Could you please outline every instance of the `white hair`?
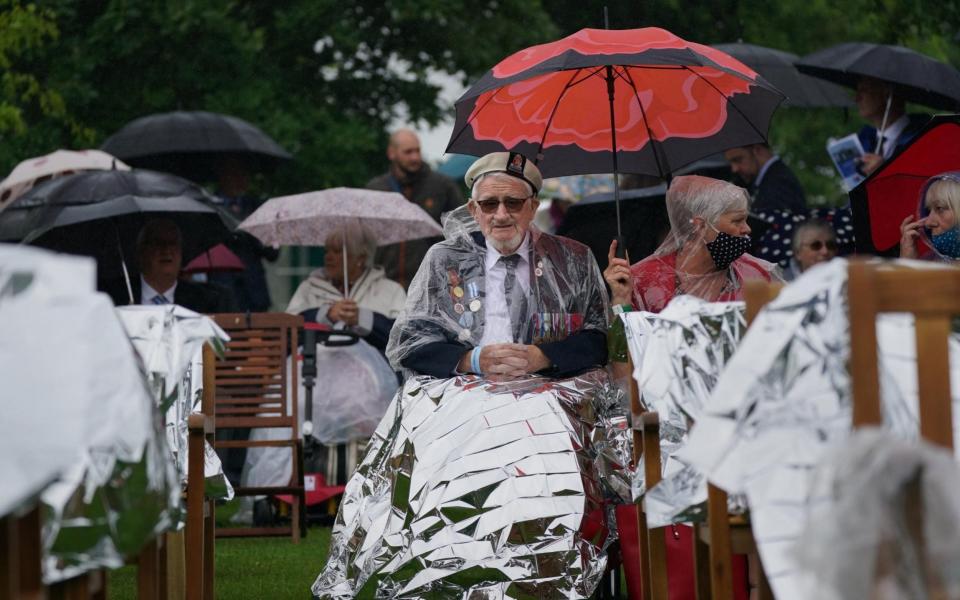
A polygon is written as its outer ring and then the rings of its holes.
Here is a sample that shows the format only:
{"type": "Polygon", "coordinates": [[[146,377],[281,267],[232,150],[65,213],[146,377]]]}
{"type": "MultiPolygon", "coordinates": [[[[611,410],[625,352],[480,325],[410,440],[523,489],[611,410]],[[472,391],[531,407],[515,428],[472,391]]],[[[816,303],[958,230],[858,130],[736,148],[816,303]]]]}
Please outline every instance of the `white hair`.
{"type": "Polygon", "coordinates": [[[693,236],[695,227],[692,221],[693,217],[700,217],[713,226],[722,214],[735,210],[747,210],[749,205],[749,195],[745,189],[729,182],[702,176],[689,175],[674,178],[666,194],[666,206],[671,229],[677,240],[685,240],[693,236]]]}
{"type": "Polygon", "coordinates": [[[365,256],[365,263],[368,268],[373,266],[376,250],[378,245],[376,237],[366,225],[357,220],[345,223],[339,228],[328,235],[325,241],[325,246],[340,244],[344,245],[349,256],[365,256]]]}
{"type": "Polygon", "coordinates": [[[523,183],[527,190],[527,197],[537,195],[532,186],[528,181],[502,171],[492,171],[490,172],[484,173],[475,178],[471,190],[471,199],[475,199],[477,196],[479,183],[486,178],[495,179],[502,179],[506,181],[517,181],[523,183]]]}

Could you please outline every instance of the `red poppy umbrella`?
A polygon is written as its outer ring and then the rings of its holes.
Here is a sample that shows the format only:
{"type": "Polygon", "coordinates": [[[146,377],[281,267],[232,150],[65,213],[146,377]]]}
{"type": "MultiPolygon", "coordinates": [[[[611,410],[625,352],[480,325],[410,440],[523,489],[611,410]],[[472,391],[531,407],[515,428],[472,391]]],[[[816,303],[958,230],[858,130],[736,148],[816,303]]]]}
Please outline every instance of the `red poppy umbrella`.
{"type": "Polygon", "coordinates": [[[893,156],[850,192],[857,253],[897,255],[900,238],[900,225],[906,216],[913,214],[917,211],[920,191],[925,181],[934,175],[948,171],[960,170],[960,115],[944,115],[934,117],[909,145],[893,156]]]}
{"type": "Polygon", "coordinates": [[[613,171],[655,175],[665,179],[676,169],[724,149],[765,141],[769,120],[784,96],[747,66],[719,50],[683,40],[665,29],[646,28],[629,30],[582,30],[561,40],[521,50],[497,64],[458,100],[456,123],[447,151],[475,155],[508,149],[533,158],[545,177],[613,171]]]}

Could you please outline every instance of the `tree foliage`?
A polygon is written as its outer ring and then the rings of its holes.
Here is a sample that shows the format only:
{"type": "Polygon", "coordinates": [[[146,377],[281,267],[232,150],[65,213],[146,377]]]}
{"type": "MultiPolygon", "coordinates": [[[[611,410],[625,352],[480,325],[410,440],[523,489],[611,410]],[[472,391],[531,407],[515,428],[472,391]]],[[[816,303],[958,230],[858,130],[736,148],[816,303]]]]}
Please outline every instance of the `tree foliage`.
{"type": "MultiPolygon", "coordinates": [[[[276,194],[335,185],[360,185],[384,164],[385,128],[403,105],[412,120],[436,123],[448,110],[437,103],[438,89],[426,80],[430,69],[476,77],[504,55],[526,45],[542,42],[555,36],[557,31],[538,3],[504,0],[464,3],[452,0],[419,0],[343,2],[330,0],[291,0],[271,3],[229,0],[172,0],[167,2],[47,0],[43,23],[49,30],[20,65],[59,98],[79,129],[48,113],[34,113],[6,138],[7,148],[0,156],[0,168],[9,169],[17,160],[56,148],[96,145],[131,119],[148,114],[176,110],[207,110],[232,114],[255,123],[296,156],[295,162],[274,174],[267,187],[276,194]],[[512,17],[523,12],[523,20],[512,17]]],[[[2,14],[16,16],[20,12],[5,7],[2,14]]]]}
{"type": "MultiPolygon", "coordinates": [[[[359,185],[384,166],[385,129],[401,108],[412,120],[435,123],[452,110],[438,102],[438,89],[427,80],[431,71],[455,73],[469,83],[511,52],[589,27],[603,27],[603,7],[608,4],[611,28],[659,26],[702,44],[741,40],[804,54],[841,41],[859,40],[901,44],[960,65],[957,35],[960,24],[959,0],[850,0],[841,4],[824,0],[783,0],[775,4],[756,0],[661,0],[652,3],[599,0],[478,0],[405,0],[344,2],[331,0],[169,0],[163,3],[125,0],[45,0],[41,7],[18,0],[0,0],[0,170],[9,170],[17,161],[62,147],[94,147],[130,120],[147,114],[175,110],[208,110],[236,115],[258,125],[294,154],[297,159],[260,184],[264,192],[285,193],[336,185],[359,185]]],[[[770,140],[799,173],[812,196],[821,203],[843,200],[824,150],[826,137],[846,134],[859,127],[859,119],[840,110],[783,109],[775,117],[770,140]]]]}

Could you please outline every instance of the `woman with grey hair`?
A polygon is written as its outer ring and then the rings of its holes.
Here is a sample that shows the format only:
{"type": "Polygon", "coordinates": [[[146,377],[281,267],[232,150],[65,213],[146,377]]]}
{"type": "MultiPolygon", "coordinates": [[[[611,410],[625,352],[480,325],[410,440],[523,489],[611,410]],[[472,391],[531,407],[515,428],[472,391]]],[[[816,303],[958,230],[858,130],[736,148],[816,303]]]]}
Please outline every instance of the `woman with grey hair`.
{"type": "MultiPolygon", "coordinates": [[[[690,294],[711,302],[741,300],[743,283],[747,279],[781,280],[778,266],[745,253],[751,246],[750,229],[747,223],[749,197],[745,189],[728,182],[702,176],[681,176],[673,180],[666,194],[666,204],[671,230],[661,245],[653,254],[631,266],[626,260],[615,258],[616,240],[611,245],[604,277],[611,289],[614,312],[638,310],[660,313],[676,295],[690,294]]],[[[690,527],[677,526],[667,538],[667,560],[678,566],[679,577],[670,577],[670,597],[695,597],[692,568],[682,561],[693,554],[693,535],[690,527]]],[[[621,322],[618,318],[608,333],[609,357],[613,374],[618,379],[628,377],[626,342],[621,322]]],[[[735,566],[733,575],[738,582],[735,586],[745,586],[745,569],[735,566]]]]}
{"type": "MultiPolygon", "coordinates": [[[[324,268],[315,270],[297,289],[287,308],[288,313],[303,315],[308,322],[316,322],[334,329],[348,329],[361,338],[352,345],[340,346],[317,345],[317,379],[312,398],[314,420],[311,434],[319,443],[307,471],[319,470],[329,486],[344,483],[358,464],[366,443],[383,415],[398,386],[396,376],[383,354],[394,321],[404,305],[406,294],[399,284],[386,278],[383,269],[372,265],[378,241],[368,228],[356,220],[330,234],[325,241],[324,268]]],[[[290,478],[289,450],[279,447],[250,448],[246,456],[241,483],[247,486],[284,485],[290,478]]],[[[254,524],[259,524],[269,516],[268,503],[259,500],[253,511],[254,524]]],[[[258,429],[253,432],[252,440],[277,439],[283,433],[273,429],[258,429]]],[[[304,419],[306,398],[300,393],[299,418],[304,419]]]]}
{"type": "Polygon", "coordinates": [[[394,320],[405,305],[406,293],[398,283],[387,278],[382,268],[373,266],[373,259],[377,246],[377,240],[370,230],[359,221],[355,221],[330,234],[325,243],[324,268],[313,271],[308,279],[302,282],[291,299],[286,312],[303,315],[306,320],[329,325],[349,328],[379,350],[384,350],[394,320]],[[346,269],[344,265],[344,250],[346,250],[346,269]]]}
{"type": "Polygon", "coordinates": [[[708,301],[729,301],[742,299],[742,285],[746,279],[782,280],[778,267],[746,253],[751,246],[750,229],[747,223],[749,197],[745,189],[728,182],[702,176],[682,176],[674,179],[666,194],[667,211],[671,229],[661,246],[650,256],[631,266],[626,260],[615,258],[616,240],[611,244],[608,266],[603,275],[611,288],[613,303],[624,308],[660,312],[675,295],[690,294],[708,301]]]}

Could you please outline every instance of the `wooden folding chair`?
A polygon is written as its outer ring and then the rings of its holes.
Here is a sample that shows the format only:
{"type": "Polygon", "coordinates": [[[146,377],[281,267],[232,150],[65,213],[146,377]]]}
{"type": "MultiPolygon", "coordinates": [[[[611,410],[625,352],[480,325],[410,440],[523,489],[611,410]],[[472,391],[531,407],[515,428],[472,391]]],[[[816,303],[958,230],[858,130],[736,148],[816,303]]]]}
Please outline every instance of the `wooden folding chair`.
{"type": "Polygon", "coordinates": [[[215,417],[217,429],[232,428],[288,428],[290,436],[275,440],[216,440],[215,448],[285,447],[291,450],[292,470],[291,480],[285,485],[258,487],[235,487],[237,496],[288,494],[292,496],[292,524],[288,527],[217,528],[216,535],[224,536],[291,535],[294,543],[299,543],[305,499],[302,466],[302,441],[299,435],[297,373],[298,330],[303,324],[303,318],[285,313],[229,313],[209,315],[232,337],[226,346],[224,358],[216,360],[215,377],[215,417]]]}
{"type": "MultiPolygon", "coordinates": [[[[756,573],[757,599],[772,599],[773,595],[757,555],[757,550],[749,522],[741,517],[731,516],[728,511],[728,493],[708,482],[707,520],[705,524],[697,524],[696,529],[694,555],[698,597],[711,597],[715,600],[733,600],[733,577],[732,554],[748,555],[751,573],[756,573]],[[707,552],[704,545],[710,546],[707,552]]],[[[744,297],[746,304],[746,319],[749,326],[763,307],[777,296],[782,288],[782,284],[749,279],[744,286],[744,297]]]]}
{"type": "Polygon", "coordinates": [[[186,522],[184,542],[185,570],[185,596],[187,600],[214,600],[215,504],[205,497],[205,442],[214,443],[215,423],[214,410],[216,357],[211,345],[205,344],[203,348],[203,385],[200,411],[188,416],[188,466],[186,500],[186,522]]]}
{"type": "MultiPolygon", "coordinates": [[[[914,269],[887,263],[858,261],[850,261],[848,276],[848,302],[851,341],[850,364],[853,405],[853,427],[882,424],[876,319],[882,313],[910,313],[914,316],[918,386],[919,427],[921,437],[929,442],[952,450],[954,446],[949,356],[949,339],[953,317],[960,315],[960,268],[914,269]]],[[[917,476],[910,484],[906,494],[904,512],[917,548],[922,554],[925,547],[923,529],[923,511],[920,480],[917,476]]],[[[936,574],[923,568],[927,589],[931,598],[947,598],[936,574]]]]}
{"type": "Polygon", "coordinates": [[[848,282],[848,301],[851,342],[850,365],[853,400],[853,426],[882,424],[876,326],[877,314],[895,312],[912,313],[915,320],[916,355],[918,382],[920,434],[926,440],[947,448],[953,448],[952,415],[950,387],[948,342],[952,317],[960,315],[960,268],[914,269],[893,264],[854,260],[849,263],[848,282]]]}

